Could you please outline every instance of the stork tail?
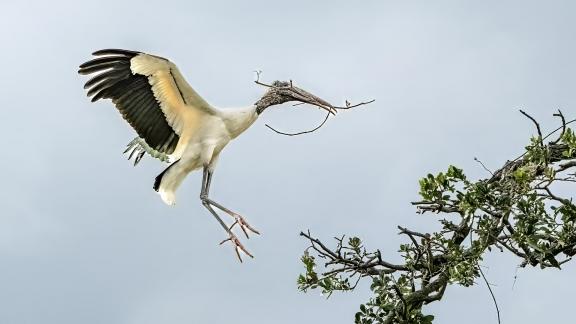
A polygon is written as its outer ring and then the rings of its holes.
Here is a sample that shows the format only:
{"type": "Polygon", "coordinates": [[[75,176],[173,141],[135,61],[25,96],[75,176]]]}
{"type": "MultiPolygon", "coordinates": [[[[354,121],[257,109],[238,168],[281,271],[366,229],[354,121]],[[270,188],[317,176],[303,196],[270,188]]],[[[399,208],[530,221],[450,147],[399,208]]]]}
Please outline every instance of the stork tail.
{"type": "Polygon", "coordinates": [[[178,160],[170,165],[157,176],[154,183],[153,188],[156,192],[159,192],[160,187],[162,180],[162,179],[169,169],[177,163],[180,161],[178,160]]]}
{"type": "Polygon", "coordinates": [[[189,172],[193,170],[188,163],[181,163],[181,160],[179,159],[166,168],[165,170],[156,177],[153,188],[158,192],[164,202],[169,205],[174,205],[176,200],[175,192],[189,172]]]}

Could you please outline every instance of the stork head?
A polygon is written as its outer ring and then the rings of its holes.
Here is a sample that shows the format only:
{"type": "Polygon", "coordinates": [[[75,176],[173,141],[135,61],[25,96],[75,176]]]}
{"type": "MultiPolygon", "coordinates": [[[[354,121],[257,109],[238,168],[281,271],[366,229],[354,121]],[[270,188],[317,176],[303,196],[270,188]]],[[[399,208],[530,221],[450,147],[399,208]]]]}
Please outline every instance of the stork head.
{"type": "Polygon", "coordinates": [[[270,85],[264,85],[268,87],[268,91],[263,96],[260,100],[255,103],[257,112],[259,115],[267,108],[271,106],[293,101],[316,106],[329,112],[335,115],[336,110],[330,103],[304,90],[293,85],[291,81],[288,82],[284,81],[275,81],[270,85]]]}

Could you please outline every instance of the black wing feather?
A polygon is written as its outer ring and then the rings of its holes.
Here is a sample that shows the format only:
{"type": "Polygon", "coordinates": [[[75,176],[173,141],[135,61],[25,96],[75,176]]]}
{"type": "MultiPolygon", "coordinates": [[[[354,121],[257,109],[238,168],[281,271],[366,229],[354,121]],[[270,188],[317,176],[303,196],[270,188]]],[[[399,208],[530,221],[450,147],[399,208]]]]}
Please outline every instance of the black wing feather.
{"type": "Polygon", "coordinates": [[[164,114],[161,109],[160,104],[156,99],[146,76],[133,74],[130,68],[130,59],[142,53],[138,52],[118,49],[105,49],[92,53],[98,57],[80,65],[78,73],[86,75],[101,72],[86,82],[85,86],[88,96],[92,96],[92,102],[101,99],[111,99],[123,117],[147,143],[150,147],[159,152],[166,154],[173,153],[180,138],[167,122],[164,114]]]}
{"type": "Polygon", "coordinates": [[[87,74],[91,74],[97,72],[114,68],[119,69],[128,68],[129,70],[129,59],[127,62],[119,61],[109,62],[91,65],[79,69],[78,73],[86,75],[87,74]]]}
{"type": "Polygon", "coordinates": [[[106,81],[108,80],[106,79],[124,79],[129,76],[129,72],[128,74],[127,71],[121,70],[120,71],[114,70],[110,70],[112,71],[108,71],[98,74],[94,77],[90,79],[86,83],[84,87],[87,89],[101,82],[106,81]]]}
{"type": "Polygon", "coordinates": [[[96,51],[91,54],[95,56],[110,55],[120,55],[125,56],[131,58],[140,54],[142,54],[142,52],[128,50],[120,49],[104,49],[96,51]]]}
{"type": "Polygon", "coordinates": [[[116,62],[120,62],[126,57],[124,56],[106,56],[102,57],[99,57],[86,62],[80,65],[80,69],[86,68],[87,67],[105,63],[116,62]]]}

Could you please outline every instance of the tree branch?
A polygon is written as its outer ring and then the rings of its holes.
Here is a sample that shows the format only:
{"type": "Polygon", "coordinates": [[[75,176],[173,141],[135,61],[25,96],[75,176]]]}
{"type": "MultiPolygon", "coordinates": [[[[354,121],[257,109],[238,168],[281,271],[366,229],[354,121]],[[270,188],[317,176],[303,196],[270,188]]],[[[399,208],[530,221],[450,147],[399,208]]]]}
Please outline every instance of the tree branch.
{"type": "Polygon", "coordinates": [[[359,238],[351,238],[346,245],[343,237],[339,239],[336,250],[331,250],[318,239],[303,233],[319,256],[328,260],[323,276],[319,276],[308,268],[305,278],[313,278],[308,281],[298,281],[302,290],[320,286],[327,291],[350,290],[343,275],[359,275],[358,279],[371,278],[374,297],[361,307],[361,311],[356,314],[356,323],[399,323],[430,324],[432,316],[426,316],[421,312],[424,305],[441,300],[448,285],[455,284],[471,286],[480,275],[486,284],[495,303],[499,323],[500,311],[491,288],[479,264],[485,254],[494,247],[511,253],[521,259],[520,266],[559,267],[576,255],[576,207],[568,197],[562,197],[554,193],[553,186],[560,181],[570,185],[576,175],[557,176],[562,172],[576,167],[576,137],[567,125],[575,120],[567,122],[559,111],[562,126],[543,137],[539,122],[525,112],[520,111],[536,125],[539,138],[526,147],[526,152],[492,173],[490,178],[473,181],[468,180],[462,170],[452,166],[446,171],[420,179],[420,194],[423,200],[412,202],[418,213],[432,212],[451,216],[440,220],[443,229],[436,232],[426,233],[398,226],[399,234],[406,235],[408,242],[399,247],[404,264],[393,264],[382,260],[380,251],[368,252],[359,238]],[[557,140],[544,143],[547,138],[557,131],[563,132],[557,140]]]}

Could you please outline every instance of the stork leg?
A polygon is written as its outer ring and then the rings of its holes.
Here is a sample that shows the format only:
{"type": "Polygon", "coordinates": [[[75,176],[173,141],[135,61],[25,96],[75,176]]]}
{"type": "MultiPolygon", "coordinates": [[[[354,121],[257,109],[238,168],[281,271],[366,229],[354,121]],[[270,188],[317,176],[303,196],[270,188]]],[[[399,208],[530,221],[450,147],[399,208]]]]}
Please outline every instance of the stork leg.
{"type": "MultiPolygon", "coordinates": [[[[252,258],[253,257],[240,242],[236,235],[232,232],[232,228],[236,223],[229,227],[223,221],[218,214],[212,207],[213,205],[220,209],[222,206],[214,202],[210,199],[208,197],[212,173],[207,167],[204,167],[203,174],[202,186],[201,191],[200,198],[204,207],[213,215],[224,229],[228,233],[229,237],[221,242],[219,243],[222,244],[228,241],[232,242],[234,244],[235,250],[238,258],[242,263],[242,259],[240,254],[240,250],[252,258]]],[[[242,228],[246,235],[246,231],[242,228]]],[[[240,218],[242,217],[238,215],[240,218]]]]}
{"type": "Polygon", "coordinates": [[[208,203],[226,213],[235,219],[234,223],[228,228],[232,229],[237,224],[242,230],[247,238],[249,238],[248,231],[252,232],[259,235],[260,232],[247,223],[245,219],[239,214],[225,207],[219,203],[213,200],[208,197],[213,171],[208,170],[208,172],[206,167],[205,169],[206,175],[206,182],[205,186],[206,190],[205,194],[206,194],[205,198],[208,203]]]}

